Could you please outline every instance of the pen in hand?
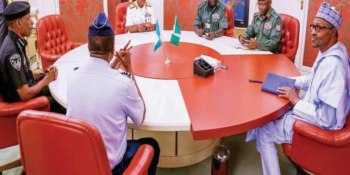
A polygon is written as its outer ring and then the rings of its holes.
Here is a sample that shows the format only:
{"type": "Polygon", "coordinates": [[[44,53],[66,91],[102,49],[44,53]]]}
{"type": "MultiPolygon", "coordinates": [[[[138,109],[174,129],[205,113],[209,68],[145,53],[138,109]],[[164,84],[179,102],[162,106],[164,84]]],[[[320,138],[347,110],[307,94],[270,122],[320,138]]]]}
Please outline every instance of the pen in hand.
{"type": "Polygon", "coordinates": [[[250,82],[260,83],[264,83],[261,81],[253,79],[249,79],[250,82]]]}

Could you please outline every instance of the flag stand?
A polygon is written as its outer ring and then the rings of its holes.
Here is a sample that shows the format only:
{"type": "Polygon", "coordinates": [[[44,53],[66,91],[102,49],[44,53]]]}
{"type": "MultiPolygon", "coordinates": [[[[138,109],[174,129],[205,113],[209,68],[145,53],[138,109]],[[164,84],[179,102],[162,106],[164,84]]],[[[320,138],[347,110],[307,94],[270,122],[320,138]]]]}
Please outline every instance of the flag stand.
{"type": "Polygon", "coordinates": [[[171,59],[173,47],[171,47],[170,56],[166,58],[165,63],[165,65],[170,65],[171,63],[171,59]]]}

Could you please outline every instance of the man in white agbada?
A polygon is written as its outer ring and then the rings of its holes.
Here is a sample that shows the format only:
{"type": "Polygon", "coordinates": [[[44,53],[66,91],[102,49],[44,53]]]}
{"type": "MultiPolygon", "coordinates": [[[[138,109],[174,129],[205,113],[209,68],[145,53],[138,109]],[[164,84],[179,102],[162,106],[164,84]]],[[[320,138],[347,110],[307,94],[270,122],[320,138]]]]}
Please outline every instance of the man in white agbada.
{"type": "Polygon", "coordinates": [[[263,170],[264,175],[280,175],[280,170],[275,143],[279,144],[286,143],[292,143],[293,131],[293,125],[296,120],[302,120],[325,130],[339,130],[344,126],[350,105],[350,63],[348,54],[344,45],[338,41],[338,31],[342,21],[340,14],[330,7],[329,3],[323,2],[312,24],[310,25],[312,37],[312,46],[319,49],[319,53],[311,71],[311,75],[296,77],[295,88],[305,90],[306,94],[304,98],[300,99],[297,95],[294,90],[286,87],[282,87],[278,89],[280,96],[288,99],[295,106],[280,118],[265,125],[248,132],[246,141],[257,140],[257,149],[261,154],[263,170]]]}

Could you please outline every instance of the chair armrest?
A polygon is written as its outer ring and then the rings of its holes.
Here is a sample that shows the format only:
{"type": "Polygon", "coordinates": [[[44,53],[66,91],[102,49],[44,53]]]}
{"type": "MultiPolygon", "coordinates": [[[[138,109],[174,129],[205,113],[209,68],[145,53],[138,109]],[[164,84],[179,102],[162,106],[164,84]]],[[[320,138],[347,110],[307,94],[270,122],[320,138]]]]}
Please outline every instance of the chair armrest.
{"type": "Polygon", "coordinates": [[[234,37],[234,30],[232,27],[231,29],[227,29],[225,35],[224,36],[230,37],[234,37]]]}
{"type": "Polygon", "coordinates": [[[41,51],[40,53],[40,57],[45,60],[49,62],[54,62],[58,60],[56,59],[58,59],[64,54],[51,54],[46,51],[41,51]]]}
{"type": "Polygon", "coordinates": [[[17,117],[19,114],[20,113],[25,110],[37,110],[50,111],[50,104],[48,99],[46,96],[42,96],[40,97],[34,98],[25,102],[8,103],[2,102],[1,101],[0,113],[0,117],[13,117],[11,116],[17,117]]]}
{"type": "Polygon", "coordinates": [[[84,44],[87,44],[83,42],[76,42],[68,41],[66,45],[67,52],[68,51],[69,51],[84,44]]]}
{"type": "Polygon", "coordinates": [[[123,175],[140,175],[147,174],[148,170],[148,169],[153,158],[154,152],[152,146],[146,144],[141,146],[140,146],[136,154],[130,163],[128,167],[124,172],[123,175]]]}
{"type": "MultiPolygon", "coordinates": [[[[334,147],[342,147],[346,146],[350,144],[350,129],[346,127],[340,130],[333,131],[329,131],[322,129],[303,121],[299,120],[297,120],[294,124],[293,126],[294,132],[300,135],[316,142],[318,142],[327,146],[334,147]]],[[[294,136],[295,138],[295,133],[294,136]]]]}

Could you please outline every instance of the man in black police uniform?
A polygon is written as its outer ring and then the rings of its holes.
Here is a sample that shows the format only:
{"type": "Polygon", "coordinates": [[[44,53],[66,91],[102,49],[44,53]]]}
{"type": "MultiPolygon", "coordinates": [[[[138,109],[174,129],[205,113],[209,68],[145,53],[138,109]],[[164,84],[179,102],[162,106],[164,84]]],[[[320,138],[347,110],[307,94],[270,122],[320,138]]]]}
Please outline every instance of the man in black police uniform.
{"type": "Polygon", "coordinates": [[[23,38],[30,36],[32,32],[33,21],[30,18],[30,6],[28,2],[17,1],[9,4],[5,9],[3,13],[9,29],[9,31],[0,49],[0,92],[4,101],[9,103],[22,101],[26,101],[38,96],[45,95],[49,98],[52,111],[59,112],[65,112],[53,99],[48,90],[48,84],[56,79],[58,74],[57,67],[51,66],[41,73],[31,71],[29,61],[27,57],[25,47],[26,49],[27,41],[23,38]],[[42,79],[36,85],[35,81],[42,79]]]}

